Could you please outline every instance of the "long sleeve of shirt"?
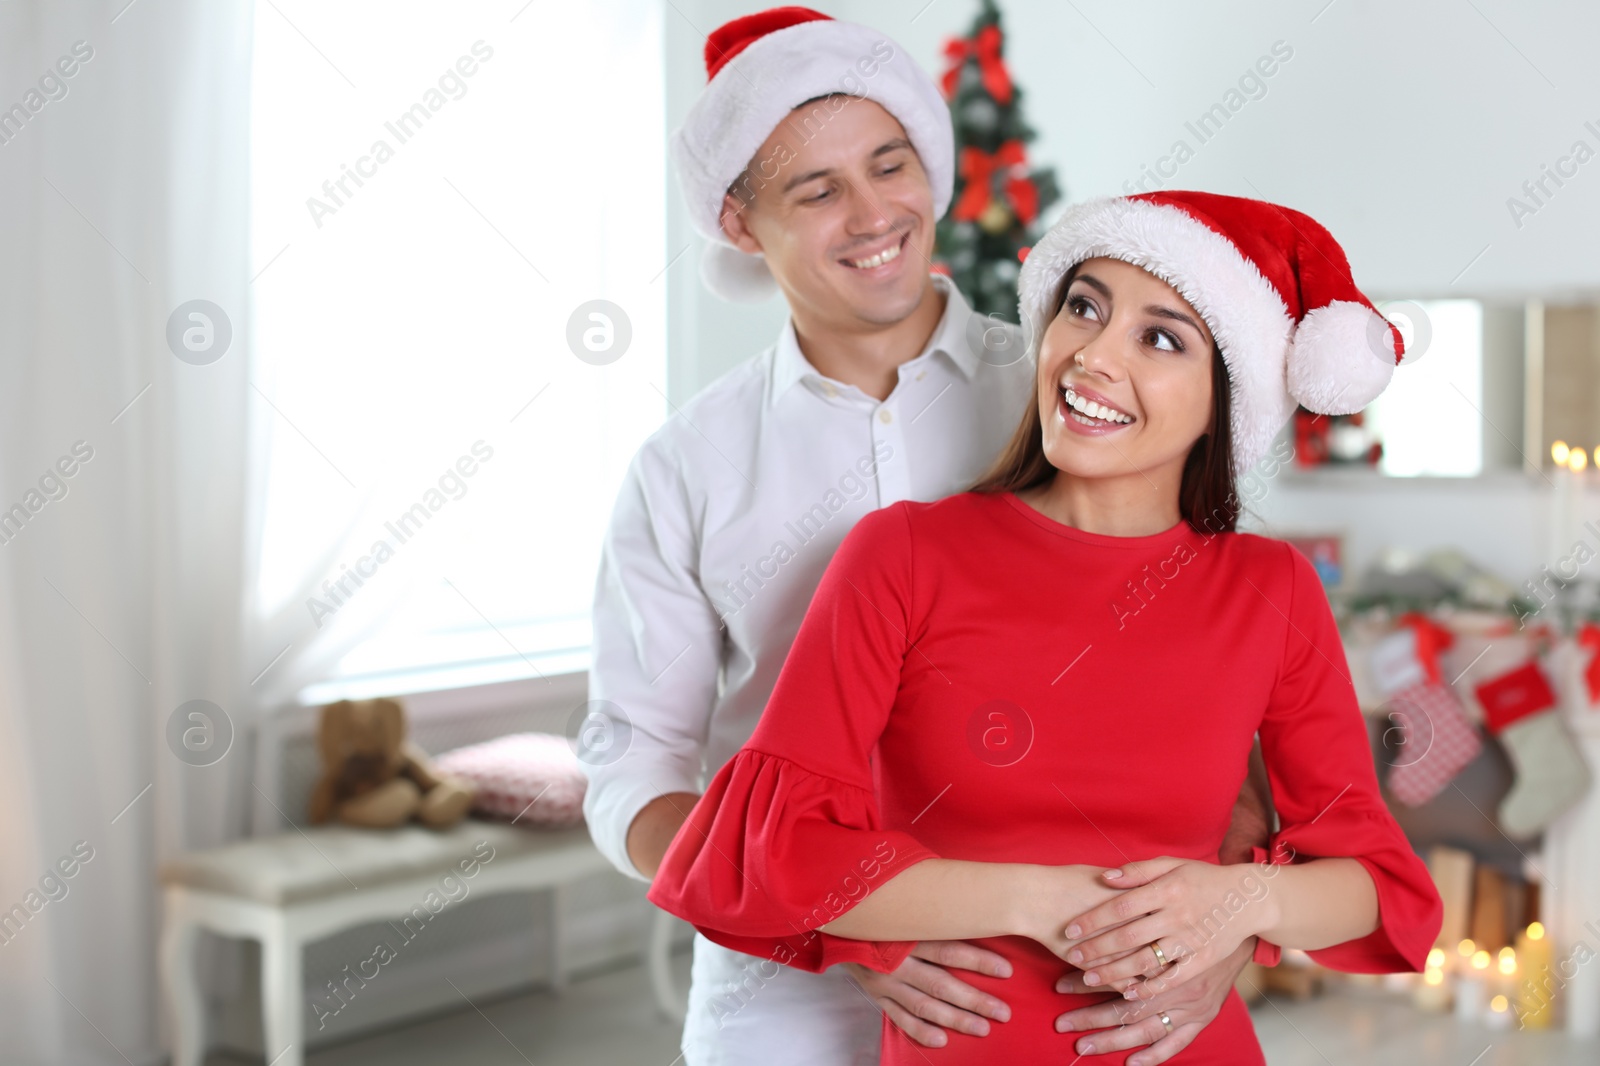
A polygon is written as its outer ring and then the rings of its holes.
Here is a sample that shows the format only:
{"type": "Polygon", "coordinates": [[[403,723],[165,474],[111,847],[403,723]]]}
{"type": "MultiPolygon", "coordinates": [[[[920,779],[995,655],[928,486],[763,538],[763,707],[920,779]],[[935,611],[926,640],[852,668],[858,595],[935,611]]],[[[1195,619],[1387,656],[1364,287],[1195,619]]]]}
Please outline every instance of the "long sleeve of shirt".
{"type": "Polygon", "coordinates": [[[668,792],[698,792],[705,736],[716,696],[721,632],[719,615],[700,587],[696,566],[697,538],[690,505],[678,467],[660,446],[646,445],[629,466],[604,542],[593,607],[593,656],[589,686],[595,743],[580,741],[580,759],[590,781],[583,808],[595,844],[621,872],[648,881],[628,857],[626,843],[629,827],[645,804],[668,792]]]}

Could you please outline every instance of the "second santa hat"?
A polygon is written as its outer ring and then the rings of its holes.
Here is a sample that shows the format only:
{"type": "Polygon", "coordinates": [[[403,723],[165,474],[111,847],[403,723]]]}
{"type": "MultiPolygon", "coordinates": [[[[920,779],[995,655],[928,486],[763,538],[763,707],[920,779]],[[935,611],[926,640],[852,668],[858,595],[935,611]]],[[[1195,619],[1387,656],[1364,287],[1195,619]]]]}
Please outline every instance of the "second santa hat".
{"type": "Polygon", "coordinates": [[[1029,253],[1020,275],[1020,307],[1036,346],[1056,313],[1061,280],[1069,268],[1090,258],[1110,257],[1138,265],[1170,284],[1205,320],[1221,352],[1229,376],[1234,467],[1240,475],[1261,458],[1298,405],[1329,415],[1359,412],[1385,389],[1405,348],[1400,333],[1355,286],[1344,251],[1325,228],[1303,212],[1258,200],[1203,192],[1167,191],[1087,201],[1071,207],[1029,253]]]}

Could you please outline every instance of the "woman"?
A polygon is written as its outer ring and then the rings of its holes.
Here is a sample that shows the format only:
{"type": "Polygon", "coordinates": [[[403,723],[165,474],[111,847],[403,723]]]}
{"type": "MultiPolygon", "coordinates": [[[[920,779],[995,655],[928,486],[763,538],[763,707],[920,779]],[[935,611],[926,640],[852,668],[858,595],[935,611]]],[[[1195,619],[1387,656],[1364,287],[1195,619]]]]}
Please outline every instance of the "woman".
{"type": "MultiPolygon", "coordinates": [[[[1441,905],[1426,872],[1383,804],[1337,630],[1312,566],[1286,544],[1233,532],[1239,505],[1233,482],[1261,457],[1297,402],[1327,414],[1361,409],[1385,386],[1401,349],[1398,335],[1353,285],[1342,250],[1312,218],[1271,204],[1201,193],[1154,193],[1073,207],[1025,261],[1021,305],[1037,346],[1037,399],[996,468],[969,492],[933,503],[900,503],[866,516],[844,540],[818,589],[759,726],[744,749],[718,773],[668,852],[649,897],[727,946],[814,971],[844,961],[889,970],[921,939],[977,939],[1013,962],[1013,979],[965,978],[1012,1003],[1012,1019],[980,1039],[953,1033],[946,1047],[914,1049],[885,1024],[883,1063],[1033,1061],[1071,1051],[1051,1024],[1061,1009],[1182,982],[1258,935],[1263,962],[1291,946],[1334,968],[1359,971],[1419,970],[1440,926],[1441,905]],[[1219,866],[1216,853],[1258,732],[1282,826],[1256,864],[1219,866]],[[1058,981],[1078,972],[1102,994],[1058,993],[1058,981]]],[[[1236,996],[1175,1062],[1235,1064],[1262,1060],[1247,1013],[1236,996]]]]}

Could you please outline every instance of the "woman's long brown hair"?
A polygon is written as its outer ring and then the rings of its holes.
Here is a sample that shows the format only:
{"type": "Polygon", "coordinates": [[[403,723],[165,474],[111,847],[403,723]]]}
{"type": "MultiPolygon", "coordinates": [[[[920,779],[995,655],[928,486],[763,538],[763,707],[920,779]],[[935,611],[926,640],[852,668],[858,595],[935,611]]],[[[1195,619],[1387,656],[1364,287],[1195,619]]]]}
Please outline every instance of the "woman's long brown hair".
{"type": "MultiPolygon", "coordinates": [[[[1192,447],[1186,459],[1179,487],[1179,513],[1195,531],[1206,534],[1235,531],[1240,507],[1232,461],[1231,434],[1231,392],[1226,366],[1219,347],[1212,343],[1212,411],[1207,429],[1192,447]]],[[[993,465],[968,491],[981,492],[1023,491],[1050,482],[1058,472],[1043,451],[1037,372],[1027,408],[1011,439],[993,465]]],[[[1062,277],[1050,321],[1059,313],[1076,270],[1076,265],[1062,277]]],[[[1042,334],[1036,341],[1042,349],[1042,334]]]]}

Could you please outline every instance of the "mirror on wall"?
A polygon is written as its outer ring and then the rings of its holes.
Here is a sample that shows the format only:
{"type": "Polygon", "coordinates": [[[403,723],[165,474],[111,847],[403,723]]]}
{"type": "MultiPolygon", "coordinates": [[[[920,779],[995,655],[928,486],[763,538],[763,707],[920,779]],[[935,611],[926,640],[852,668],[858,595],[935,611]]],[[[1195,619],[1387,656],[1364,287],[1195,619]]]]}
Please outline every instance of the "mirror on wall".
{"type": "Polygon", "coordinates": [[[1593,454],[1600,441],[1600,303],[1576,300],[1444,299],[1394,299],[1376,301],[1379,308],[1403,333],[1409,354],[1387,391],[1355,420],[1335,420],[1323,445],[1332,466],[1366,467],[1388,477],[1462,477],[1550,468],[1552,443],[1560,441],[1593,454]]]}

